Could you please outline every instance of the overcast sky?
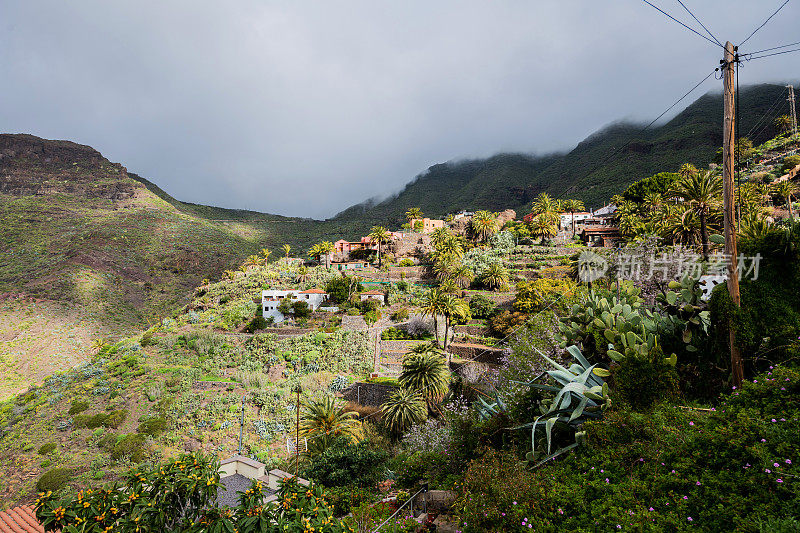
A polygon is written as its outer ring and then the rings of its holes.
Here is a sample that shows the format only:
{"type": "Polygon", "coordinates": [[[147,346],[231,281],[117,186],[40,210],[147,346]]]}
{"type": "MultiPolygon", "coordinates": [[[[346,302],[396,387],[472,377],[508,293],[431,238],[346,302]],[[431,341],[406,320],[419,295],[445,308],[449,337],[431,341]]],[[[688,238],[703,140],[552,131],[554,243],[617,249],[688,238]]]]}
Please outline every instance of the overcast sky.
{"type": "MultiPolygon", "coordinates": [[[[390,195],[433,163],[506,151],[539,153],[569,149],[589,134],[617,119],[651,120],[717,65],[722,49],[694,35],[640,0],[335,1],[331,0],[122,1],[0,0],[0,131],[71,140],[97,148],[106,157],[151,180],[181,200],[297,216],[327,217],[369,197],[390,195]]],[[[781,4],[781,0],[683,0],[720,40],[741,41],[781,4]]],[[[793,1],[747,43],[743,50],[759,50],[800,40],[800,0],[793,1]]],[[[742,84],[800,78],[800,52],[750,62],[739,72],[742,84]]],[[[701,30],[675,0],[650,0],[672,14],[701,30]]],[[[720,85],[712,78],[690,100],[720,85]]]]}

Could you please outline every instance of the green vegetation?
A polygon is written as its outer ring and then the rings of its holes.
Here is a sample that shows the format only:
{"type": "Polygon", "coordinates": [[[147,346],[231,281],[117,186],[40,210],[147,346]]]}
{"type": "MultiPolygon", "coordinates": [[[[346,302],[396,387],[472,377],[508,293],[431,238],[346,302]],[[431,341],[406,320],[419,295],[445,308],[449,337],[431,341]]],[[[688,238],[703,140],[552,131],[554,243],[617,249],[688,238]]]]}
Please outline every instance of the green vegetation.
{"type": "Polygon", "coordinates": [[[46,492],[51,491],[56,492],[63,488],[72,480],[73,474],[73,470],[68,468],[55,468],[42,474],[36,484],[37,491],[42,492],[46,492]]]}

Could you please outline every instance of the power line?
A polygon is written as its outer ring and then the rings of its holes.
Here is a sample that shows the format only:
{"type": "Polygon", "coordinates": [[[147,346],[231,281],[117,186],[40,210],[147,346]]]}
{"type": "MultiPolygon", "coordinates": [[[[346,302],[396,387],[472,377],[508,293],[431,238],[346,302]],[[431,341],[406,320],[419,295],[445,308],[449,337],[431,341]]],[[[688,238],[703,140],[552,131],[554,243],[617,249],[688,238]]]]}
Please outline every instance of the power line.
{"type": "Polygon", "coordinates": [[[710,31],[689,9],[681,0],[677,0],[680,4],[692,17],[714,40],[720,47],[724,47],[722,44],[710,31]]]}
{"type": "Polygon", "coordinates": [[[800,47],[796,49],[789,50],[778,52],[774,52],[769,54],[765,54],[758,56],[751,57],[749,58],[750,60],[759,59],[782,54],[791,53],[800,51],[800,47]]]}
{"type": "Polygon", "coordinates": [[[647,0],[641,0],[660,12],[672,20],[691,31],[700,37],[717,46],[717,45],[723,47],[720,44],[700,33],[694,29],[675,18],[663,10],[653,4],[647,0]]]}
{"type": "Polygon", "coordinates": [[[782,9],[790,0],[785,0],[783,4],[781,4],[775,12],[774,12],[757,28],[743,41],[741,42],[739,46],[743,45],[754,35],[762,28],[782,9]]]}
{"type": "Polygon", "coordinates": [[[785,48],[792,46],[794,46],[800,44],[800,41],[796,42],[783,45],[769,48],[752,52],[750,52],[745,55],[749,56],[769,51],[785,48]]]}
{"type": "Polygon", "coordinates": [[[750,137],[751,133],[758,128],[762,121],[770,115],[773,110],[782,100],[783,96],[786,91],[784,87],[777,99],[773,103],[770,107],[761,117],[748,132],[744,137],[750,137]]]}

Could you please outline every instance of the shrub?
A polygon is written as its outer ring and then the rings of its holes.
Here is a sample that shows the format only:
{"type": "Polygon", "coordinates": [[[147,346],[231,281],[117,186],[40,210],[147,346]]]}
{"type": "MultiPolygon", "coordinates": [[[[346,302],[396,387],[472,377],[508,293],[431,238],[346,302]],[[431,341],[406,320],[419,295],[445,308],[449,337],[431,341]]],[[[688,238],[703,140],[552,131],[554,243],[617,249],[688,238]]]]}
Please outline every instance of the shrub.
{"type": "Polygon", "coordinates": [[[409,312],[407,308],[401,308],[395,312],[391,315],[391,319],[395,322],[402,322],[408,320],[409,316],[409,312]]]}
{"type": "Polygon", "coordinates": [[[99,413],[92,415],[76,415],[74,418],[74,424],[76,428],[84,428],[94,429],[102,426],[115,428],[119,427],[126,418],[128,413],[127,410],[116,410],[109,413],[99,413]]]}
{"type": "Polygon", "coordinates": [[[470,299],[469,304],[470,311],[473,317],[483,319],[491,318],[497,311],[497,306],[493,301],[484,295],[481,294],[477,294],[470,299]]]}
{"type": "Polygon", "coordinates": [[[68,412],[69,415],[75,415],[81,413],[89,408],[89,404],[87,401],[74,399],[72,402],[70,408],[68,412]]]}
{"type": "Polygon", "coordinates": [[[56,449],[56,444],[53,442],[49,442],[44,444],[39,448],[38,453],[41,455],[46,455],[50,453],[56,449]]]}
{"type": "Polygon", "coordinates": [[[568,279],[553,279],[542,278],[532,281],[524,281],[517,284],[516,298],[513,304],[515,311],[530,313],[538,311],[554,302],[559,302],[559,309],[569,309],[576,287],[575,283],[568,279]]]}
{"type": "Polygon", "coordinates": [[[375,496],[372,490],[356,486],[346,486],[344,487],[326,487],[325,494],[328,502],[336,516],[341,516],[350,513],[351,509],[359,506],[364,503],[370,503],[374,500],[375,496]]]}
{"type": "Polygon", "coordinates": [[[259,314],[251,320],[245,329],[248,333],[252,333],[258,330],[265,329],[268,325],[267,320],[263,316],[259,314]]]}
{"type": "Polygon", "coordinates": [[[401,292],[406,292],[408,289],[408,282],[404,281],[397,281],[396,286],[397,290],[401,292]]]}
{"type": "Polygon", "coordinates": [[[99,448],[109,450],[113,448],[117,441],[117,435],[109,432],[104,435],[97,441],[97,445],[99,448]]]}
{"type": "Polygon", "coordinates": [[[309,465],[305,472],[305,477],[322,484],[327,487],[358,486],[372,486],[380,479],[387,457],[387,452],[375,448],[372,444],[366,441],[354,444],[347,438],[338,438],[322,452],[312,457],[309,465]]]}
{"type": "Polygon", "coordinates": [[[119,460],[126,457],[134,463],[138,463],[144,460],[145,456],[145,449],[144,444],[146,437],[141,434],[128,434],[121,438],[114,446],[111,452],[111,458],[115,460],[119,460]]]}
{"type": "Polygon", "coordinates": [[[122,409],[124,410],[116,410],[111,412],[103,425],[104,427],[117,428],[122,424],[127,417],[129,411],[122,409]]]}
{"type": "Polygon", "coordinates": [[[137,433],[155,437],[164,432],[168,426],[167,420],[162,417],[152,417],[144,420],[140,423],[137,429],[137,433]]]}
{"type": "Polygon", "coordinates": [[[307,302],[298,300],[292,303],[292,311],[295,317],[299,319],[307,318],[311,316],[311,310],[307,302]]]}
{"type": "Polygon", "coordinates": [[[72,478],[73,474],[73,470],[69,468],[55,468],[44,473],[39,479],[36,484],[36,488],[38,492],[46,492],[50,491],[57,492],[67,484],[72,478]]]}
{"type": "Polygon", "coordinates": [[[399,267],[411,267],[415,265],[414,261],[409,258],[403,258],[398,264],[399,267]]]}
{"type": "Polygon", "coordinates": [[[349,295],[357,292],[361,292],[364,290],[362,285],[353,278],[345,276],[341,276],[328,281],[325,286],[325,290],[329,295],[331,300],[337,304],[342,304],[348,301],[349,295]]]}
{"type": "Polygon", "coordinates": [[[526,321],[527,315],[520,312],[514,312],[506,311],[495,316],[490,320],[490,324],[492,332],[501,337],[505,337],[509,335],[526,321]]]}
{"type": "Polygon", "coordinates": [[[785,158],[784,159],[781,166],[781,172],[783,173],[787,172],[796,166],[800,164],[800,155],[793,155],[785,158]]]}
{"type": "Polygon", "coordinates": [[[659,401],[673,401],[677,398],[679,390],[679,379],[675,367],[667,364],[634,358],[628,358],[620,365],[611,367],[614,378],[614,390],[617,394],[616,399],[621,400],[637,410],[649,408],[659,401]]]}

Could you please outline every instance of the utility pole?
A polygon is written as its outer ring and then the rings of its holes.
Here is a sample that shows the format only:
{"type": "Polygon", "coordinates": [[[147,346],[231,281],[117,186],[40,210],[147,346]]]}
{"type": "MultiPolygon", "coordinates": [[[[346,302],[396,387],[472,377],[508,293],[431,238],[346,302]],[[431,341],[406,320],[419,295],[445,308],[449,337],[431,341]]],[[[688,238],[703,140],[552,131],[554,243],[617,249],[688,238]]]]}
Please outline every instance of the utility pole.
{"type": "Polygon", "coordinates": [[[790,112],[792,132],[795,136],[797,133],[797,120],[795,104],[795,97],[792,84],[786,86],[789,90],[789,96],[787,99],[790,104],[790,112]]]}
{"type": "MultiPolygon", "coordinates": [[[[728,258],[728,276],[727,285],[731,299],[735,306],[740,307],[740,297],[738,271],[737,265],[738,257],[735,217],[734,178],[735,138],[734,132],[735,120],[735,103],[734,99],[735,91],[734,71],[738,56],[735,47],[728,41],[725,46],[724,59],[720,62],[723,73],[724,120],[723,125],[723,213],[724,223],[725,253],[728,258]]],[[[732,321],[728,323],[731,357],[732,377],[733,385],[740,388],[743,380],[743,365],[740,351],[736,345],[736,336],[732,321]]]]}

